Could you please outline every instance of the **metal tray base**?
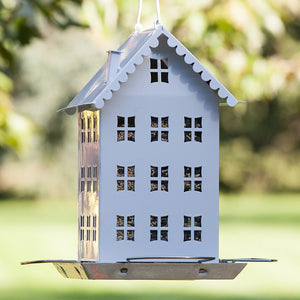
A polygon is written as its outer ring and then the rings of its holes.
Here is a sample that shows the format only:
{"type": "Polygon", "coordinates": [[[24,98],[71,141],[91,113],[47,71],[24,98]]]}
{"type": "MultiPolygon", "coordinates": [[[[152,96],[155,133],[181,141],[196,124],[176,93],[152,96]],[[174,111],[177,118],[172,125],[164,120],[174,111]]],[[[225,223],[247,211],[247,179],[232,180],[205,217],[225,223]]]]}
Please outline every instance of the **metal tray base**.
{"type": "Polygon", "coordinates": [[[129,262],[121,263],[103,263],[74,261],[48,260],[24,263],[24,264],[35,263],[52,263],[61,275],[66,278],[76,279],[107,280],[111,279],[124,280],[205,280],[209,279],[214,280],[233,279],[243,270],[247,263],[210,263],[162,262],[142,263],[138,262],[134,263],[129,262]]]}

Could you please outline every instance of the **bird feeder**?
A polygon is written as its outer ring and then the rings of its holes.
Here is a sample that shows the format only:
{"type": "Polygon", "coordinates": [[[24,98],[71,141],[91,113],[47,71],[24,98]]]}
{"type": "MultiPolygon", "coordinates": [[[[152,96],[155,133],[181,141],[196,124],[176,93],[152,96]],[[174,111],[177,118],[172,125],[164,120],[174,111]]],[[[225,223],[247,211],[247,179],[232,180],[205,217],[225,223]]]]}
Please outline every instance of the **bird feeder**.
{"type": "Polygon", "coordinates": [[[251,259],[233,260],[219,260],[219,105],[235,106],[239,102],[160,22],[158,13],[158,20],[152,29],[141,31],[138,18],[136,29],[117,51],[108,51],[108,60],[64,110],[69,114],[78,113],[78,147],[79,151],[78,170],[78,261],[45,260],[28,263],[52,262],[59,272],[66,278],[97,279],[168,279],[172,280],[207,279],[234,279],[251,259]]]}

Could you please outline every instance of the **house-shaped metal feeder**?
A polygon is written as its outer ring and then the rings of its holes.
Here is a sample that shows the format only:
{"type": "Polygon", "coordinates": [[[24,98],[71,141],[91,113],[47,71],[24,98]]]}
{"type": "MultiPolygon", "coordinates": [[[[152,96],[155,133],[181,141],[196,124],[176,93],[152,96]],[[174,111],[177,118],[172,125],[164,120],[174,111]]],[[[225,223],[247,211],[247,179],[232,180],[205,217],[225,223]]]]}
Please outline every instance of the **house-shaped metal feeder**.
{"type": "Polygon", "coordinates": [[[233,107],[239,102],[164,26],[158,25],[153,29],[133,32],[117,51],[108,51],[108,60],[64,110],[71,114],[78,111],[78,147],[79,151],[78,184],[78,236],[79,242],[78,261],[45,260],[27,263],[52,262],[59,272],[66,278],[99,279],[234,279],[246,265],[247,260],[220,260],[218,248],[219,234],[219,108],[221,104],[233,107]]]}

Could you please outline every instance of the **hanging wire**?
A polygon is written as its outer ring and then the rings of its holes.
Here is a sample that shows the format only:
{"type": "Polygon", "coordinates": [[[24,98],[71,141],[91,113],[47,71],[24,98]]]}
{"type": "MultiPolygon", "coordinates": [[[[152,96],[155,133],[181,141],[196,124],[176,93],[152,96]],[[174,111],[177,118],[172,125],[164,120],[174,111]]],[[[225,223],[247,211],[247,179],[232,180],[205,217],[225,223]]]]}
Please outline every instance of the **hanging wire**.
{"type": "MultiPolygon", "coordinates": [[[[135,32],[139,32],[142,31],[142,26],[140,22],[141,17],[142,7],[143,0],[139,0],[139,5],[138,10],[137,19],[135,27],[135,32]]],[[[157,26],[161,25],[160,9],[160,5],[159,0],[156,0],[156,7],[157,19],[155,23],[155,26],[157,26]]]]}
{"type": "Polygon", "coordinates": [[[160,13],[160,7],[159,0],[156,0],[156,4],[157,16],[156,25],[160,25],[161,24],[160,13]]]}
{"type": "Polygon", "coordinates": [[[139,5],[138,10],[137,21],[135,27],[135,31],[138,32],[136,31],[140,31],[142,30],[142,26],[140,22],[142,7],[142,0],[139,0],[139,5]]]}

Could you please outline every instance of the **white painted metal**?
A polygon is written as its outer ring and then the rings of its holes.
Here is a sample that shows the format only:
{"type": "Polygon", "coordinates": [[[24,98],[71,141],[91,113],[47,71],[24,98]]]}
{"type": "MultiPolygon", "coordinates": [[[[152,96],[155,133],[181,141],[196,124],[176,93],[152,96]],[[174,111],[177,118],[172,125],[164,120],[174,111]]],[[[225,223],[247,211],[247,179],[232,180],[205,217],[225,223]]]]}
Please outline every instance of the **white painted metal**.
{"type": "MultiPolygon", "coordinates": [[[[150,57],[145,57],[141,65],[137,66],[126,82],[122,84],[122,89],[114,93],[112,101],[108,101],[101,111],[100,159],[100,236],[99,261],[107,263],[122,261],[129,257],[150,256],[213,256],[218,262],[218,211],[219,135],[218,98],[210,88],[176,52],[167,43],[167,37],[161,35],[159,46],[152,51],[151,57],[158,60],[168,58],[169,83],[151,83],[150,68],[150,57]],[[169,116],[169,142],[151,142],[151,115],[160,118],[169,116]],[[203,142],[184,142],[184,117],[203,118],[202,138],[203,142]],[[168,241],[150,241],[150,225],[150,215],[157,216],[168,216],[168,241]],[[192,191],[184,192],[184,166],[197,167],[202,165],[202,192],[192,191]],[[135,166],[135,191],[117,191],[117,166],[135,166]],[[184,241],[184,216],[202,216],[202,241],[184,241]],[[168,165],[168,191],[150,191],[151,183],[150,166],[164,167],[168,165]],[[135,128],[123,128],[126,134],[129,129],[135,130],[135,141],[117,141],[117,116],[135,117],[135,128]],[[129,216],[135,216],[134,227],[117,227],[116,220],[117,216],[129,216]],[[134,241],[126,241],[126,230],[134,230],[134,241]],[[117,241],[116,234],[117,230],[124,230],[124,240],[117,241]]],[[[190,228],[192,233],[198,228],[190,228]]]]}
{"type": "Polygon", "coordinates": [[[64,109],[72,113],[72,108],[81,106],[92,105],[99,109],[101,109],[104,105],[104,100],[108,100],[112,98],[113,92],[116,92],[120,87],[120,83],[125,83],[128,79],[128,75],[134,73],[137,65],[141,64],[143,57],[150,55],[151,49],[158,46],[158,39],[161,35],[166,37],[169,46],[175,48],[177,54],[184,57],[186,64],[190,64],[194,72],[201,76],[202,80],[208,83],[209,87],[218,94],[221,101],[225,100],[228,106],[234,106],[239,102],[200,62],[163,26],[158,27],[153,29],[140,32],[134,32],[123,44],[118,50],[123,52],[120,64],[120,70],[114,80],[110,84],[105,84],[106,64],[100,69],[81,91],[64,109]]]}
{"type": "Polygon", "coordinates": [[[118,51],[110,50],[108,52],[108,58],[106,66],[106,74],[105,83],[111,82],[117,75],[120,69],[120,64],[122,51],[118,51]]]}

